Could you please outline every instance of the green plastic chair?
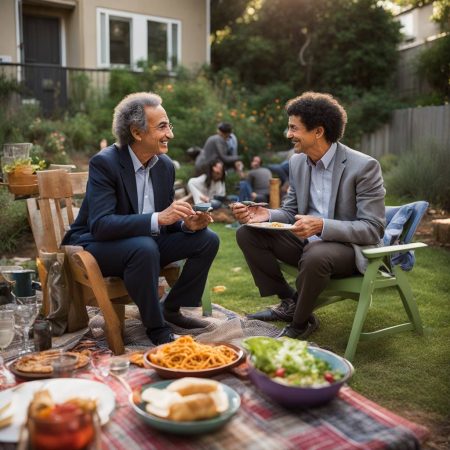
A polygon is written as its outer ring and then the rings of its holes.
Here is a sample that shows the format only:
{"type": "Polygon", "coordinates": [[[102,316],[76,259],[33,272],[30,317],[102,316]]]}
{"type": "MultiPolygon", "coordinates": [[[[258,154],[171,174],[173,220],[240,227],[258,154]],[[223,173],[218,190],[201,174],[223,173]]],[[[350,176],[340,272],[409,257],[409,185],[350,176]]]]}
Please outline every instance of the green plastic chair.
{"type": "MultiPolygon", "coordinates": [[[[354,358],[359,341],[371,339],[409,330],[415,330],[419,335],[423,335],[423,327],[418,308],[405,272],[411,269],[414,262],[413,250],[428,246],[418,242],[414,243],[410,242],[424,213],[428,206],[427,202],[421,201],[397,207],[386,207],[386,218],[387,224],[384,242],[395,241],[391,245],[363,250],[363,254],[369,261],[366,273],[344,278],[337,278],[331,279],[327,287],[318,299],[315,309],[320,308],[339,301],[350,299],[357,301],[358,303],[344,357],[350,361],[354,358]],[[374,290],[396,286],[405,310],[410,321],[370,332],[363,332],[363,326],[371,304],[374,290]],[[402,220],[407,220],[403,225],[402,220]]],[[[297,277],[298,273],[297,267],[280,262],[280,269],[286,274],[297,277]]]]}

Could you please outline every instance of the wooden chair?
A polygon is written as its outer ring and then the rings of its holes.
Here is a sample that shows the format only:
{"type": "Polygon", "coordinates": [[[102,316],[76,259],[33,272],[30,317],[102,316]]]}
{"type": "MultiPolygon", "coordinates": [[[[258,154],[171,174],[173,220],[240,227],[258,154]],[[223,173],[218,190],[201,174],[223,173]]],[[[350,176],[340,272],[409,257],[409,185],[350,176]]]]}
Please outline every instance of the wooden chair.
{"type": "MultiPolygon", "coordinates": [[[[104,277],[94,257],[88,252],[77,246],[65,246],[61,249],[60,244],[68,226],[73,222],[76,216],[72,196],[76,193],[84,193],[88,174],[68,173],[64,170],[38,171],[39,199],[28,199],[28,210],[30,221],[38,250],[49,252],[59,252],[64,251],[67,256],[74,287],[82,295],[85,305],[93,304],[99,306],[104,316],[106,328],[105,332],[109,346],[115,354],[124,354],[124,347],[122,335],[125,311],[125,305],[131,301],[122,279],[115,277],[104,277]]],[[[161,276],[165,277],[170,287],[174,285],[179,275],[180,268],[178,264],[173,264],[161,269],[161,276]]],[[[204,315],[211,315],[211,306],[208,286],[205,286],[205,292],[202,301],[204,315]]]]}
{"type": "MultiPolygon", "coordinates": [[[[354,357],[359,340],[366,340],[388,335],[403,331],[412,330],[416,331],[419,335],[423,335],[423,329],[419,311],[406,275],[400,264],[394,265],[392,259],[419,248],[426,247],[425,243],[410,243],[420,221],[428,206],[427,202],[422,201],[402,206],[409,207],[410,215],[401,232],[397,244],[363,250],[363,254],[369,261],[366,272],[362,275],[357,275],[349,277],[331,279],[326,289],[318,299],[315,309],[317,309],[342,300],[351,299],[358,302],[351,331],[345,352],[345,358],[351,361],[354,357]],[[394,286],[398,292],[404,308],[410,321],[370,332],[363,332],[363,326],[370,307],[372,303],[374,291],[394,286]]],[[[280,267],[283,272],[297,278],[298,272],[297,267],[280,262],[280,267]]],[[[403,207],[386,207],[386,216],[388,224],[403,207]]]]}

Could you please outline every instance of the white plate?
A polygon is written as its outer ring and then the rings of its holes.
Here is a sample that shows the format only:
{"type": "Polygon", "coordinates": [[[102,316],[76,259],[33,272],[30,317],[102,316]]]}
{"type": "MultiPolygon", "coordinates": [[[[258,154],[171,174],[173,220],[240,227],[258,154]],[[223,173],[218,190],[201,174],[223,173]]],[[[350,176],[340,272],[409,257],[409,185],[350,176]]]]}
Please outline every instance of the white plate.
{"type": "Polygon", "coordinates": [[[284,231],[289,230],[293,228],[293,225],[284,223],[276,222],[263,222],[259,223],[250,223],[244,224],[251,227],[253,227],[263,229],[273,230],[278,231],[284,231]],[[274,223],[278,224],[276,225],[278,226],[273,226],[274,223]]]}
{"type": "Polygon", "coordinates": [[[13,413],[14,417],[11,425],[0,430],[0,442],[9,442],[13,443],[18,442],[20,427],[26,418],[28,406],[35,392],[41,389],[47,389],[56,403],[60,403],[73,397],[90,398],[97,400],[98,410],[102,426],[107,423],[115,407],[115,397],[113,391],[107,386],[99,382],[90,380],[70,378],[56,378],[56,379],[32,381],[24,383],[14,388],[0,392],[0,404],[4,404],[4,400],[11,397],[12,391],[12,404],[8,411],[13,413]]]}

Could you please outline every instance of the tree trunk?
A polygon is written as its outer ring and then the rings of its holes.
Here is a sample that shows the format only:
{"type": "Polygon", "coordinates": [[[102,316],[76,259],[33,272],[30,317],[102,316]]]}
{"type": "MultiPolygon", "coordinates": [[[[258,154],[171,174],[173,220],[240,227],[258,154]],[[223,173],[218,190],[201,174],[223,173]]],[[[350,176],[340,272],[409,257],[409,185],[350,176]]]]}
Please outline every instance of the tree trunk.
{"type": "Polygon", "coordinates": [[[444,244],[450,244],[450,218],[445,219],[437,219],[432,221],[434,239],[438,242],[444,244]]]}

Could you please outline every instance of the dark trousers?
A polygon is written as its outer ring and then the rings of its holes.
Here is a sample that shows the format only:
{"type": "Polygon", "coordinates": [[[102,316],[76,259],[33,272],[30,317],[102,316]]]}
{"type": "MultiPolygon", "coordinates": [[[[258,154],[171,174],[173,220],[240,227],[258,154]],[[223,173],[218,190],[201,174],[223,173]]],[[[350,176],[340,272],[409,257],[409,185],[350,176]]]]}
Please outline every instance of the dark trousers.
{"type": "Polygon", "coordinates": [[[325,287],[331,277],[342,277],[349,276],[357,272],[354,249],[349,245],[337,242],[317,241],[310,242],[301,240],[289,231],[264,230],[243,226],[238,229],[236,235],[238,244],[242,251],[262,297],[276,295],[280,298],[293,298],[295,291],[286,281],[279,267],[278,260],[297,267],[299,271],[296,280],[296,286],[298,294],[293,326],[299,326],[305,323],[314,309],[316,300],[325,287]]]}
{"type": "Polygon", "coordinates": [[[158,281],[160,268],[175,261],[186,259],[181,275],[169,293],[165,301],[165,306],[171,310],[177,310],[183,306],[198,306],[201,300],[210,267],[218,250],[219,244],[219,237],[208,228],[194,233],[187,233],[179,232],[159,235],[155,237],[141,236],[111,241],[93,242],[86,245],[85,249],[95,257],[104,276],[116,276],[123,279],[130,296],[137,305],[144,325],[148,329],[156,329],[165,326],[163,317],[159,306],[158,291],[158,281]]]}

